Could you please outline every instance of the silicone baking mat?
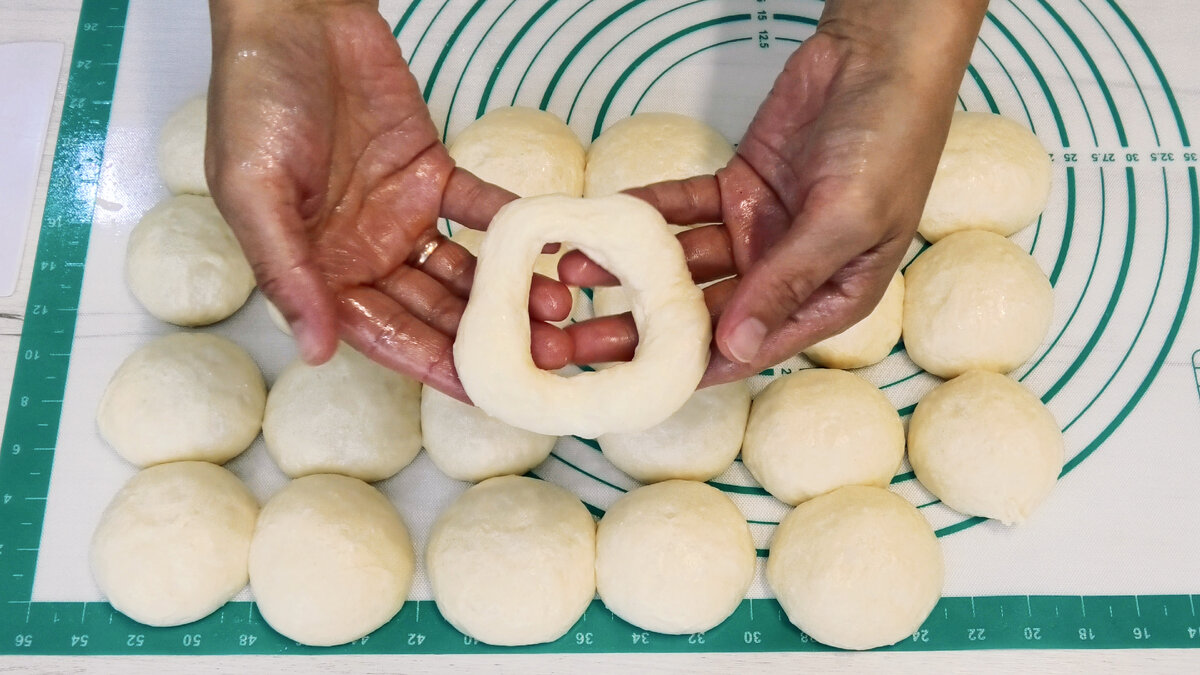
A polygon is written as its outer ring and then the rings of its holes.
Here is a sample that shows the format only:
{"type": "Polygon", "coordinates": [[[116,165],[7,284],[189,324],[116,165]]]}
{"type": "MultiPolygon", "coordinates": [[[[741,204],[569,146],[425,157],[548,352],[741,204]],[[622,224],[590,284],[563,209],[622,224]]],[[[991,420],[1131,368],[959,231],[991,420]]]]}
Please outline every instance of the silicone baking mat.
{"type": "MultiPolygon", "coordinates": [[[[1039,261],[1056,288],[1056,318],[1045,344],[1015,376],[1044,400],[1064,429],[1069,457],[1057,490],[1030,522],[1011,528],[959,515],[939,504],[902,468],[892,488],[922,509],[940,535],[948,562],[945,596],[922,628],[892,649],[1180,647],[1200,644],[1193,592],[1200,591],[1200,557],[1194,535],[1200,504],[1194,485],[1200,462],[1194,440],[1200,427],[1200,321],[1186,311],[1193,294],[1200,229],[1196,163],[1182,110],[1150,46],[1117,1],[994,0],[960,91],[960,108],[999,112],[1031,127],[1053,155],[1055,184],[1049,206],[1039,222],[1013,238],[1039,261]]],[[[177,628],[153,629],[129,621],[104,602],[87,569],[87,544],[102,509],[133,471],[99,440],[92,416],[105,383],[122,359],[144,342],[174,329],[147,317],[124,287],[122,272],[125,238],[142,213],[167,194],[152,161],[158,129],[171,111],[206,86],[209,56],[205,3],[85,0],[80,19],[0,458],[0,653],[464,653],[497,651],[460,634],[439,617],[422,570],[400,615],[369,637],[331,650],[307,649],[277,635],[263,621],[247,592],[205,620],[177,628]]],[[[635,111],[670,110],[700,117],[736,141],[789,52],[813,31],[822,5],[808,0],[628,0],[415,0],[382,5],[447,138],[492,107],[515,104],[551,109],[586,140],[635,111]]],[[[707,651],[823,649],[789,624],[760,575],[731,619],[705,634],[669,636],[641,631],[613,616],[597,601],[561,640],[526,651],[707,651]]],[[[597,515],[635,483],[605,462],[593,444],[568,437],[534,474],[573,489],[597,515]]],[[[466,486],[442,477],[423,455],[399,475],[379,485],[402,513],[420,551],[436,514],[466,486]]],[[[270,382],[296,354],[289,340],[270,326],[258,295],[238,315],[209,329],[235,339],[256,357],[270,382]]],[[[736,465],[712,482],[731,496],[749,519],[762,562],[774,524],[787,512],[736,465]]],[[[904,417],[937,380],[919,371],[900,350],[860,374],[880,386],[904,417]]],[[[286,482],[259,442],[230,465],[263,500],[286,482]]],[[[754,378],[753,387],[810,364],[798,358],[754,378]]]]}

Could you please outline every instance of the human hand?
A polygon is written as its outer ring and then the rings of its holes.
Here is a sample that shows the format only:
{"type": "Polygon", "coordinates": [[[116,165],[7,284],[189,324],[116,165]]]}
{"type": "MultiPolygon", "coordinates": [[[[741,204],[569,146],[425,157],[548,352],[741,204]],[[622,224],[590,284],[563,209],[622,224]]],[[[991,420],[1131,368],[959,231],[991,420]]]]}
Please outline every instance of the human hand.
{"type": "MultiPolygon", "coordinates": [[[[713,355],[702,386],[744,378],[797,354],[800,350],[857,322],[878,302],[913,237],[946,135],[955,97],[987,4],[979,0],[948,3],[830,0],[817,31],[791,57],[746,132],[732,161],[715,175],[665,183],[628,191],[658,207],[669,222],[682,224],[720,222],[724,225],[697,228],[678,235],[697,283],[735,276],[704,289],[715,322],[713,355]]],[[[570,327],[577,363],[629,359],[636,344],[636,330],[629,315],[595,320],[570,327]]],[[[587,286],[617,282],[580,253],[571,253],[559,265],[564,282],[587,286]]]]}
{"type": "MultiPolygon", "coordinates": [[[[497,209],[515,196],[456,168],[440,141],[416,83],[389,28],[370,1],[264,3],[212,0],[213,66],[210,88],[206,168],[214,199],[240,241],[262,290],[289,320],[305,361],[317,364],[330,358],[340,337],[379,362],[465,400],[453,366],[452,343],[471,284],[475,259],[464,249],[437,234],[438,215],[483,230],[497,209]]],[[[565,285],[536,276],[530,302],[534,361],[544,368],[559,368],[570,360],[571,343],[562,331],[544,322],[565,318],[572,302],[565,285]]]]}

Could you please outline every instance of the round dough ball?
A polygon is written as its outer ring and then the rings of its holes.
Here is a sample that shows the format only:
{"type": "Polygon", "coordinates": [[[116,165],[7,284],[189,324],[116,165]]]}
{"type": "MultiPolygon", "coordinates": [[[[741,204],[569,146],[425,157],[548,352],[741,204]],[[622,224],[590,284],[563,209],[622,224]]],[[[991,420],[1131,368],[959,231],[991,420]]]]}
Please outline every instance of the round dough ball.
{"type": "Polygon", "coordinates": [[[329,474],[307,476],[296,480],[272,497],[262,509],[250,548],[249,579],[259,609],[269,625],[284,636],[306,645],[327,646],[342,644],[359,639],[385,624],[401,609],[410,589],[415,567],[413,547],[406,526],[387,498],[375,488],[354,478],[329,474]]]}
{"type": "Polygon", "coordinates": [[[899,340],[901,332],[904,297],[904,278],[898,270],[893,276],[882,298],[869,315],[842,332],[809,347],[802,353],[818,365],[829,368],[851,369],[869,366],[879,362],[888,356],[899,340]]]}
{"type": "Polygon", "coordinates": [[[1031,256],[1002,236],[987,231],[969,230],[950,235],[929,248],[907,268],[903,318],[903,338],[908,355],[919,367],[941,378],[952,378],[968,370],[977,369],[1006,373],[1018,367],[1033,355],[1048,332],[1053,315],[1053,293],[1048,279],[1031,256]]]}
{"type": "Polygon", "coordinates": [[[964,514],[998,519],[1007,525],[1024,521],[1042,503],[1056,483],[1064,462],[1064,443],[1058,423],[1039,399],[1006,375],[983,371],[970,371],[935,388],[916,405],[909,426],[909,458],[917,479],[946,505],[964,514]]]}
{"type": "Polygon", "coordinates": [[[674,113],[639,113],[614,124],[596,138],[588,149],[584,183],[584,197],[601,197],[632,188],[668,180],[674,180],[712,173],[725,166],[734,155],[734,148],[720,133],[702,121],[674,113]]]}
{"type": "Polygon", "coordinates": [[[682,408],[662,423],[640,432],[601,434],[597,439],[605,457],[615,466],[640,482],[650,483],[672,479],[705,481],[715,477],[727,469],[737,456],[742,444],[751,402],[750,390],[745,380],[697,390],[682,408]]]}
{"type": "Polygon", "coordinates": [[[207,119],[207,98],[202,96],[187,101],[168,118],[161,132],[158,149],[158,163],[160,173],[169,190],[174,194],[210,195],[205,172],[205,150],[207,119]]]}
{"type": "Polygon", "coordinates": [[[92,571],[100,590],[116,609],[136,621],[153,626],[174,626],[193,622],[215,611],[246,586],[249,549],[258,511],[257,501],[233,473],[212,463],[187,461],[161,465],[142,470],[126,483],[106,509],[92,538],[90,554],[92,571]]]}
{"type": "Polygon", "coordinates": [[[448,147],[449,153],[458,165],[484,180],[499,186],[521,197],[559,193],[574,197],[582,197],[585,159],[585,151],[579,139],[564,122],[552,113],[527,107],[511,107],[491,110],[458,134],[448,147]]]}
{"type": "Polygon", "coordinates": [[[639,628],[670,634],[699,633],[714,628],[732,614],[748,590],[755,573],[756,553],[746,520],[737,507],[720,490],[699,482],[673,480],[635,489],[614,503],[598,524],[596,550],[596,581],[599,595],[609,610],[639,628]]]}
{"type": "Polygon", "coordinates": [[[743,462],[757,481],[776,498],[793,505],[847,485],[887,486],[903,459],[905,438],[903,426],[898,414],[886,397],[874,386],[854,374],[839,370],[807,369],[784,376],[771,383],[753,400],[742,449],[743,462]]]}
{"type": "Polygon", "coordinates": [[[256,363],[241,347],[221,336],[203,333],[173,333],[157,339],[131,354],[114,373],[98,405],[97,419],[100,435],[126,460],[139,467],[194,459],[221,464],[241,453],[253,442],[261,427],[266,397],[265,383],[256,363]]]}
{"type": "Polygon", "coordinates": [[[1051,161],[1046,150],[1032,132],[1012,120],[990,113],[956,111],[953,116],[948,135],[917,231],[930,242],[935,242],[952,233],[967,229],[982,229],[1007,237],[1033,223],[1046,206],[1051,188],[1051,161]]]}
{"type": "Polygon", "coordinates": [[[432,461],[445,475],[458,480],[476,482],[495,476],[524,473],[541,464],[550,454],[559,437],[539,434],[514,427],[488,415],[477,407],[463,403],[426,385],[422,390],[420,415],[425,449],[432,461]]]}
{"type": "Polygon", "coordinates": [[[313,474],[336,473],[371,482],[385,479],[397,473],[414,459],[421,447],[420,383],[373,362],[343,343],[330,360],[319,366],[311,366],[299,360],[292,363],[277,379],[268,396],[263,424],[263,433],[268,452],[282,471],[292,478],[313,474]]]}
{"type": "Polygon", "coordinates": [[[819,642],[838,648],[860,650],[893,644],[917,631],[940,597],[944,575],[942,551],[931,526],[914,506],[886,489],[862,486],[848,486],[801,504],[784,518],[773,535],[766,567],[767,581],[791,622],[819,642]]]}
{"type": "Polygon", "coordinates": [[[128,244],[125,265],[126,279],[131,292],[150,314],[163,321],[182,326],[200,326],[214,323],[230,316],[242,306],[255,286],[253,272],[232,232],[221,216],[211,198],[193,195],[180,195],[165,200],[146,213],[132,232],[128,244]]]}
{"type": "Polygon", "coordinates": [[[458,630],[487,644],[507,646],[542,643],[559,639],[582,615],[595,595],[595,522],[580,500],[561,487],[534,478],[503,476],[486,480],[468,489],[443,512],[433,527],[426,551],[427,570],[439,612],[458,630]]]}

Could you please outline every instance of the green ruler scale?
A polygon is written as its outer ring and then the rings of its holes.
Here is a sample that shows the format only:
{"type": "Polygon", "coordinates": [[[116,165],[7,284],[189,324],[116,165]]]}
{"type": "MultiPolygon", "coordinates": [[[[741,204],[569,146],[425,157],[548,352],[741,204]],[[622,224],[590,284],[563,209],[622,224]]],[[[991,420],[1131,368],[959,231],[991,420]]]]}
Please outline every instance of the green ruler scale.
{"type": "MultiPolygon", "coordinates": [[[[811,651],[828,650],[792,626],[775,600],[745,600],[725,623],[707,633],[676,636],[645,632],[612,615],[598,600],[558,642],[515,650],[491,647],[464,636],[448,624],[430,601],[409,601],[391,622],[362,640],[330,649],[306,648],[271,631],[252,602],[231,602],[204,620],[174,628],[150,628],[129,620],[104,602],[33,602],[33,588],[90,231],[129,0],[84,0],[77,34],[0,455],[0,654],[239,654],[597,652],[811,651]]],[[[1200,647],[1200,621],[1192,595],[1092,596],[1037,596],[943,597],[921,629],[889,650],[909,650],[1200,647]]],[[[759,46],[796,40],[771,34],[756,25],[753,39],[759,46]]],[[[1195,165],[1187,167],[1191,188],[1191,212],[1194,231],[1198,212],[1195,165]]],[[[758,14],[738,14],[723,24],[759,22],[758,14]]],[[[1200,390],[1200,354],[1192,356],[1200,390]]],[[[802,16],[779,20],[810,25],[802,16]]],[[[421,4],[413,1],[400,24],[421,4]]],[[[1190,148],[1185,134],[1181,147],[1190,148]]]]}

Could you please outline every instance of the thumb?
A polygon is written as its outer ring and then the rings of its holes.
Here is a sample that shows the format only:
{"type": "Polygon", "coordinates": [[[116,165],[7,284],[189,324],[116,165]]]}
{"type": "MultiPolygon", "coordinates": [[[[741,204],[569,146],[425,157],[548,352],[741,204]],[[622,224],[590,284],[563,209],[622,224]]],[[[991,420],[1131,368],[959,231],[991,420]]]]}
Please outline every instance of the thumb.
{"type": "MultiPolygon", "coordinates": [[[[714,331],[714,341],[722,354],[735,363],[766,367],[789,357],[807,345],[789,343],[813,331],[796,331],[794,324],[804,320],[804,311],[820,306],[808,307],[807,301],[840,269],[871,246],[872,242],[866,241],[860,222],[853,222],[833,209],[810,208],[803,211],[783,237],[745,270],[714,331]]],[[[825,323],[815,316],[810,319],[816,323],[825,323]]]]}
{"type": "Polygon", "coordinates": [[[303,359],[310,364],[319,364],[328,360],[337,348],[338,337],[333,294],[312,256],[303,221],[287,200],[275,198],[273,191],[258,184],[248,185],[242,188],[229,189],[214,195],[220,210],[234,231],[253,270],[259,287],[281,312],[291,327],[303,359]]]}

